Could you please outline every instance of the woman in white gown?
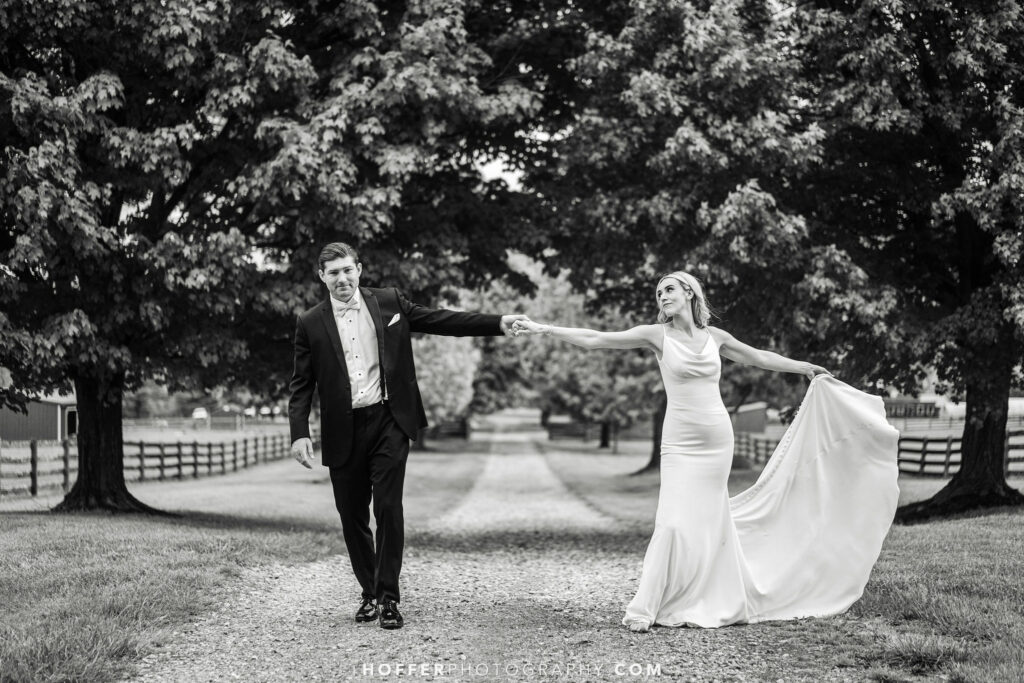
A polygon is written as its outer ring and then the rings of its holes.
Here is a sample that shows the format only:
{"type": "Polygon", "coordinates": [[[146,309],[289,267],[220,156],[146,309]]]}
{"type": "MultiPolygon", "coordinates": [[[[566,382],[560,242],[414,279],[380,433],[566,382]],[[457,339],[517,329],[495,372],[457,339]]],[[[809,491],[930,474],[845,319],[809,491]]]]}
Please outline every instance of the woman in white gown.
{"type": "Polygon", "coordinates": [[[639,588],[622,621],[633,631],[647,631],[651,625],[709,627],[842,613],[861,596],[894,514],[898,498],[896,452],[898,432],[886,423],[881,399],[858,391],[834,378],[822,367],[747,346],[724,330],[709,326],[710,310],[698,280],[685,272],[674,272],[658,282],[659,325],[644,325],[616,333],[519,321],[514,326],[517,334],[542,334],[587,348],[651,348],[657,355],[668,400],[661,447],[661,485],[654,532],[644,559],[639,588]],[[802,374],[813,380],[797,415],[754,486],[730,499],[726,488],[735,446],[731,422],[718,388],[722,357],[770,370],[802,374]]]}

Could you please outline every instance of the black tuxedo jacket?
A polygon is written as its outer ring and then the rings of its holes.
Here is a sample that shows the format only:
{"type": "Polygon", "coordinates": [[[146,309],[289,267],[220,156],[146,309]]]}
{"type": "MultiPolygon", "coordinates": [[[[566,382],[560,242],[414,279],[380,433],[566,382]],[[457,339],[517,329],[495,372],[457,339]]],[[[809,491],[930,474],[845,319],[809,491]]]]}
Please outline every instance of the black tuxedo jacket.
{"type": "MultiPolygon", "coordinates": [[[[427,308],[406,300],[396,288],[360,288],[360,293],[373,321],[377,340],[381,380],[385,384],[390,410],[397,424],[410,439],[415,439],[420,428],[427,426],[415,373],[410,334],[416,332],[454,336],[496,336],[501,334],[500,316],[427,308]]],[[[326,466],[340,466],[346,462],[352,449],[352,403],[350,382],[343,349],[331,305],[329,299],[298,315],[294,343],[294,370],[290,383],[289,420],[292,441],[310,435],[308,423],[314,389],[318,392],[321,417],[322,462],[326,466]]]]}

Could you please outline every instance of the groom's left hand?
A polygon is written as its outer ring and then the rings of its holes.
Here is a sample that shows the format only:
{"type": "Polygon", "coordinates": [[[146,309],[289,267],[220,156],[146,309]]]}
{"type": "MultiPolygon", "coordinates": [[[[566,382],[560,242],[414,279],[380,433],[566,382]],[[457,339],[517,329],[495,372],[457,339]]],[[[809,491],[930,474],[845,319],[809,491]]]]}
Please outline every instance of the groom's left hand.
{"type": "Polygon", "coordinates": [[[509,315],[505,315],[501,317],[500,326],[501,330],[505,336],[512,336],[512,325],[517,320],[530,320],[525,314],[511,314],[509,315]]]}

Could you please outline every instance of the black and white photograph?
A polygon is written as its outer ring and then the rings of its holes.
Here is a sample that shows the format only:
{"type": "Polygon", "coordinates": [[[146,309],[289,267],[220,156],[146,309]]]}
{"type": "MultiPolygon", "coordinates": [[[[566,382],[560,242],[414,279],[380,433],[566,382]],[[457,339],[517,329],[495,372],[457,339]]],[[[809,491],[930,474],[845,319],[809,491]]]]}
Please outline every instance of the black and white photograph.
{"type": "Polygon", "coordinates": [[[371,681],[1020,683],[1024,675],[1024,0],[0,0],[0,683],[371,681]]]}

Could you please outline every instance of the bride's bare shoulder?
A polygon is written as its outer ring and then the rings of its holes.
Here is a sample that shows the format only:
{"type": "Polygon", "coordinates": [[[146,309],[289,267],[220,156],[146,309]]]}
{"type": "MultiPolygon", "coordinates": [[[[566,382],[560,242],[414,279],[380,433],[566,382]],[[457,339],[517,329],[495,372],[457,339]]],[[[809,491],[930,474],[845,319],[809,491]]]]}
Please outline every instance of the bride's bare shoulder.
{"type": "Polygon", "coordinates": [[[733,336],[728,332],[721,328],[709,325],[707,328],[708,331],[716,341],[721,342],[733,338],[733,336]]]}

